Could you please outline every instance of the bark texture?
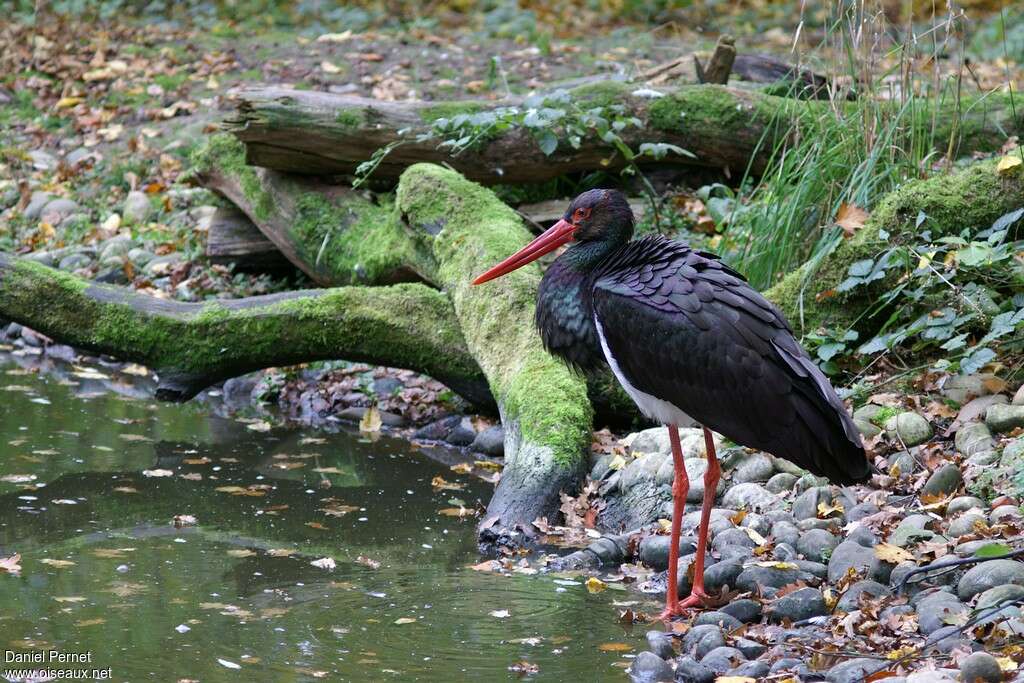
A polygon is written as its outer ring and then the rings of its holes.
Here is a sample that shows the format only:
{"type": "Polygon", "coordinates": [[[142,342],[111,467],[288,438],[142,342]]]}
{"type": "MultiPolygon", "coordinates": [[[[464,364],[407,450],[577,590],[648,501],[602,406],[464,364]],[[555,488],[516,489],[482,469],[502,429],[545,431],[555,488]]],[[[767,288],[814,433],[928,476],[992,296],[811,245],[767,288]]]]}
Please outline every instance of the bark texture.
{"type": "Polygon", "coordinates": [[[465,343],[455,318],[450,300],[441,293],[422,284],[404,284],[387,287],[350,287],[310,290],[199,304],[161,300],[119,287],[95,284],[21,258],[0,253],[0,316],[77,347],[145,364],[159,373],[159,399],[185,401],[211,384],[259,369],[317,360],[342,359],[413,369],[437,378],[471,401],[484,406],[493,404],[484,376],[465,343]]]}
{"type": "MultiPolygon", "coordinates": [[[[245,146],[245,161],[258,166],[313,175],[349,174],[381,148],[401,141],[374,170],[374,178],[396,180],[408,166],[418,162],[445,163],[471,179],[487,184],[537,182],[572,172],[621,169],[627,161],[595,136],[588,136],[575,150],[564,139],[550,156],[544,154],[528,129],[517,125],[484,136],[480,144],[455,156],[437,146],[441,140],[429,137],[436,120],[523,104],[519,101],[389,102],[328,93],[268,88],[239,93],[237,114],[225,124],[245,146]]],[[[572,88],[569,97],[583,109],[617,107],[641,120],[641,127],[628,127],[619,133],[634,150],[645,142],[674,144],[696,155],[695,160],[670,154],[661,159],[641,158],[643,164],[691,164],[728,169],[741,174],[749,163],[756,174],[763,170],[774,143],[791,130],[790,123],[802,116],[817,116],[833,105],[829,102],[798,100],[718,85],[687,85],[665,89],[656,97],[643,85],[606,81],[572,88]]],[[[935,116],[934,144],[945,153],[952,131],[966,150],[996,149],[1008,135],[1022,130],[1024,109],[1014,110],[1007,95],[992,94],[980,99],[943,103],[935,116]]],[[[924,116],[921,125],[931,130],[931,118],[924,116]]]]}

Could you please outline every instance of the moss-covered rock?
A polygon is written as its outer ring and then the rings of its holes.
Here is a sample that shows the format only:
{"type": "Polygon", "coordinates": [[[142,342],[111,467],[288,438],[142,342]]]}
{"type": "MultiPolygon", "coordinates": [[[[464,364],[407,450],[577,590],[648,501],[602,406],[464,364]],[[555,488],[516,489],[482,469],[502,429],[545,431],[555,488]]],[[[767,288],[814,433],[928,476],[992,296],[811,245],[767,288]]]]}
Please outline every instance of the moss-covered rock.
{"type": "Polygon", "coordinates": [[[928,217],[922,228],[930,231],[933,239],[957,232],[966,227],[986,227],[1007,212],[1024,205],[1024,179],[1020,176],[1003,176],[997,173],[994,160],[973,165],[965,169],[923,180],[911,181],[885,197],[875,209],[866,223],[852,238],[843,240],[836,249],[819,264],[808,262],[767,291],[766,296],[779,306],[799,334],[823,327],[842,329],[854,328],[868,331],[879,322],[861,318],[880,292],[886,291],[903,273],[894,269],[873,286],[858,288],[847,293],[837,293],[836,288],[847,276],[850,265],[860,260],[877,257],[891,246],[909,241],[915,237],[916,221],[921,212],[928,217]]]}

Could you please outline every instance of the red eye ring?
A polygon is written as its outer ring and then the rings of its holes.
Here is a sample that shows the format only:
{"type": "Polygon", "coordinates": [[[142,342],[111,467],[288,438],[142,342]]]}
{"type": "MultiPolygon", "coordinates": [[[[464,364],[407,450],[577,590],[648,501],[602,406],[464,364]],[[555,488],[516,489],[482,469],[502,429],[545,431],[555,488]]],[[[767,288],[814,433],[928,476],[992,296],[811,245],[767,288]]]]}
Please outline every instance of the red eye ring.
{"type": "Polygon", "coordinates": [[[578,207],[574,212],[573,217],[573,221],[578,222],[584,220],[590,216],[591,210],[586,207],[578,207]]]}

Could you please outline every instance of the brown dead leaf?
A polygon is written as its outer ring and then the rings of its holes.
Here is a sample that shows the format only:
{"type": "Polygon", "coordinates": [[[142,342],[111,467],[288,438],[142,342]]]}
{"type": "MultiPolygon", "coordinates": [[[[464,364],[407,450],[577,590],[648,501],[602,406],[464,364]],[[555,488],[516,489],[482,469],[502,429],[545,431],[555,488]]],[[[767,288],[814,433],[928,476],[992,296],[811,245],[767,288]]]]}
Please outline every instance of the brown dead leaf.
{"type": "Polygon", "coordinates": [[[20,562],[21,558],[20,554],[17,553],[12,556],[4,558],[0,558],[0,571],[14,575],[19,575],[21,570],[20,562]]]}
{"type": "Polygon", "coordinates": [[[912,553],[900,547],[887,543],[883,542],[875,546],[875,555],[878,559],[891,564],[898,564],[905,561],[913,561],[914,557],[912,553]]]}
{"type": "Polygon", "coordinates": [[[617,642],[607,642],[599,645],[598,649],[603,652],[627,652],[631,651],[635,648],[627,643],[617,642]]]}
{"type": "Polygon", "coordinates": [[[379,569],[382,564],[380,562],[372,559],[363,555],[359,555],[356,559],[356,562],[372,569],[379,569]]]}
{"type": "Polygon", "coordinates": [[[857,230],[861,229],[869,217],[867,212],[853,204],[843,202],[840,206],[836,216],[835,224],[843,229],[844,237],[848,238],[854,236],[857,230]]]}

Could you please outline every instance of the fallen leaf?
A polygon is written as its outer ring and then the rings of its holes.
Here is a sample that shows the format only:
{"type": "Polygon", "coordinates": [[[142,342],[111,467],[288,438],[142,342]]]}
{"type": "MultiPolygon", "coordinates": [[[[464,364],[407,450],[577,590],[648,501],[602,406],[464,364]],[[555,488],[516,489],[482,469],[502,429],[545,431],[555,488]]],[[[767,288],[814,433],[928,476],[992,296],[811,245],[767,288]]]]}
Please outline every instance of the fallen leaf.
{"type": "Polygon", "coordinates": [[[599,645],[598,649],[604,652],[626,652],[631,651],[635,648],[629,644],[618,642],[607,642],[599,645]]]}
{"type": "Polygon", "coordinates": [[[875,546],[874,552],[878,559],[891,564],[898,564],[905,561],[912,561],[914,558],[913,554],[903,548],[888,543],[882,542],[875,546]]]}
{"type": "Polygon", "coordinates": [[[755,563],[756,566],[782,570],[799,569],[799,566],[792,562],[778,561],[762,561],[755,563]]]}
{"type": "Polygon", "coordinates": [[[441,490],[462,490],[464,486],[458,483],[449,482],[439,475],[436,475],[431,481],[431,486],[436,489],[441,490]]]}
{"type": "Polygon", "coordinates": [[[996,167],[999,175],[1006,176],[1020,172],[1024,159],[1022,161],[1021,152],[1007,155],[1001,158],[996,167]]]}
{"type": "Polygon", "coordinates": [[[757,683],[756,679],[752,677],[740,676],[720,676],[715,678],[715,683],[757,683]]]}
{"type": "Polygon", "coordinates": [[[403,617],[395,620],[393,623],[397,625],[401,625],[415,623],[417,619],[409,617],[403,617]]]}
{"type": "Polygon", "coordinates": [[[588,592],[593,594],[603,592],[607,587],[608,584],[595,577],[590,577],[585,584],[588,592]]]}
{"type": "Polygon", "coordinates": [[[170,470],[164,469],[156,469],[148,470],[142,470],[142,474],[147,477],[152,477],[156,478],[165,477],[170,477],[174,476],[174,472],[170,470]]]}
{"type": "Polygon", "coordinates": [[[294,549],[284,548],[273,548],[266,551],[268,556],[275,557],[287,557],[292,555],[298,552],[294,549]]]}
{"type": "Polygon", "coordinates": [[[251,557],[256,555],[256,553],[249,549],[230,549],[225,553],[229,556],[239,558],[251,557]]]}
{"type": "Polygon", "coordinates": [[[843,229],[844,237],[852,237],[859,229],[863,227],[869,216],[867,212],[853,204],[842,202],[837,212],[835,223],[843,229]]]}
{"type": "Polygon", "coordinates": [[[311,565],[315,567],[332,571],[336,568],[336,563],[334,559],[329,557],[325,557],[310,562],[311,565]]]}
{"type": "Polygon", "coordinates": [[[363,415],[360,421],[359,428],[361,432],[370,433],[375,433],[380,431],[382,426],[382,422],[379,410],[374,406],[370,406],[363,415]]]}
{"type": "Polygon", "coordinates": [[[450,470],[459,474],[468,474],[472,472],[473,466],[468,463],[457,463],[457,464],[450,466],[450,470]]]}
{"type": "Polygon", "coordinates": [[[511,616],[511,612],[506,609],[501,610],[494,610],[489,612],[489,616],[501,619],[508,618],[511,616]]]}
{"type": "Polygon", "coordinates": [[[234,662],[219,658],[218,657],[217,662],[223,666],[230,669],[237,670],[243,668],[238,664],[234,662]]]}
{"type": "Polygon", "coordinates": [[[56,601],[60,603],[75,603],[84,602],[87,598],[80,596],[58,596],[53,598],[56,601]]]}
{"type": "Polygon", "coordinates": [[[509,671],[525,675],[533,675],[539,673],[540,669],[538,665],[522,660],[514,663],[508,667],[509,671]]]}
{"type": "Polygon", "coordinates": [[[361,555],[356,557],[356,562],[372,569],[380,569],[381,563],[368,557],[361,555]]]}
{"type": "Polygon", "coordinates": [[[63,568],[76,565],[76,563],[72,561],[55,559],[45,558],[40,560],[41,563],[58,568],[63,568]]]}
{"type": "Polygon", "coordinates": [[[20,575],[21,567],[20,565],[21,555],[16,553],[15,555],[5,558],[0,558],[0,570],[13,575],[20,575]]]}

